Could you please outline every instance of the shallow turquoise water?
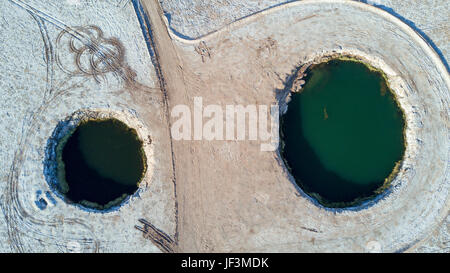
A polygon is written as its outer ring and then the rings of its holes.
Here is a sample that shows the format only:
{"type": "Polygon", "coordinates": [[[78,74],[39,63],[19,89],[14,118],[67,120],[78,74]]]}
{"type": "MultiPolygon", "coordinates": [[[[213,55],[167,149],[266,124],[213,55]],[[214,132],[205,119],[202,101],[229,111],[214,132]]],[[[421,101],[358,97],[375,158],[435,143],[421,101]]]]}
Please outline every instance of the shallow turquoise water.
{"type": "Polygon", "coordinates": [[[315,66],[309,71],[302,92],[293,95],[286,114],[281,117],[281,131],[283,144],[282,155],[298,185],[306,192],[315,197],[323,204],[330,206],[346,206],[373,195],[391,173],[397,161],[401,160],[404,152],[403,132],[404,122],[402,113],[395,101],[380,73],[369,70],[364,64],[352,61],[334,60],[315,66]]]}

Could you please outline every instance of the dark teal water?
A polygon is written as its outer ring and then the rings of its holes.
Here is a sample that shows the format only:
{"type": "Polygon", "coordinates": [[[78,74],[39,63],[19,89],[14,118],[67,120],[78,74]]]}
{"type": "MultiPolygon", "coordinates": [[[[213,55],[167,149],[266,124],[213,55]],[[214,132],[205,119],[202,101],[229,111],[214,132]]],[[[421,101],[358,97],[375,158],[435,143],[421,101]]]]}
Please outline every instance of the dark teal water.
{"type": "Polygon", "coordinates": [[[302,92],[293,95],[286,114],[281,117],[282,156],[296,181],[303,190],[324,205],[332,207],[343,207],[356,204],[360,201],[374,196],[377,189],[383,186],[386,178],[392,173],[396,163],[402,159],[404,152],[404,122],[402,113],[389,90],[383,77],[379,72],[371,71],[362,63],[351,61],[334,60],[314,66],[309,72],[302,92]]]}
{"type": "Polygon", "coordinates": [[[109,202],[121,197],[132,194],[136,191],[146,166],[144,155],[142,153],[142,143],[138,138],[135,131],[116,119],[109,119],[107,120],[94,120],[83,123],[77,127],[73,134],[69,138],[63,149],[62,155],[62,159],[65,165],[65,176],[69,189],[65,196],[74,202],[87,201],[103,206],[109,202]]]}

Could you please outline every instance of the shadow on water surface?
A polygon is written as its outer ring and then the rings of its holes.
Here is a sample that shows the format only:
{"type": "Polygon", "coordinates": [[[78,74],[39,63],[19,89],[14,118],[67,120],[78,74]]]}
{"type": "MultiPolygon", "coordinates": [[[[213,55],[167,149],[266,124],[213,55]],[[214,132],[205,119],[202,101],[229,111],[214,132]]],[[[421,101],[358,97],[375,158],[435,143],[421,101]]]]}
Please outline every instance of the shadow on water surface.
{"type": "MultiPolygon", "coordinates": [[[[80,149],[80,138],[79,134],[80,124],[76,125],[71,124],[69,120],[60,121],[47,142],[44,163],[44,175],[53,193],[67,203],[86,211],[105,213],[118,210],[123,205],[128,203],[131,197],[139,197],[141,190],[139,184],[146,170],[146,159],[141,146],[142,142],[137,137],[134,130],[119,121],[111,119],[99,121],[88,121],[80,127],[93,122],[107,125],[106,129],[114,125],[114,130],[123,130],[119,134],[125,134],[129,141],[123,146],[123,142],[117,143],[115,139],[119,140],[116,135],[120,132],[111,132],[110,139],[104,139],[105,135],[96,141],[106,143],[99,151],[98,144],[91,148],[85,146],[83,153],[80,149]],[[87,152],[101,152],[106,148],[110,151],[104,151],[108,156],[104,157],[101,164],[105,167],[118,165],[117,159],[122,156],[131,162],[130,155],[121,153],[127,147],[140,155],[139,164],[133,175],[127,172],[127,179],[133,179],[132,184],[124,184],[123,177],[113,177],[110,172],[105,174],[105,170],[98,169],[99,166],[93,166],[92,162],[86,161],[87,152]],[[122,125],[119,128],[116,124],[122,125]]],[[[121,169],[115,169],[121,173],[121,169]]],[[[84,138],[86,142],[86,132],[84,138]]]]}
{"type": "MultiPolygon", "coordinates": [[[[302,127],[300,119],[295,119],[291,116],[286,116],[281,120],[280,129],[280,135],[283,140],[282,148],[280,154],[290,172],[304,192],[314,199],[320,204],[327,207],[336,208],[342,208],[360,205],[375,195],[375,192],[381,185],[376,181],[369,183],[370,187],[357,184],[342,178],[334,172],[327,169],[308,142],[304,136],[302,130],[288,130],[288,124],[297,123],[298,127],[302,127]],[[294,151],[290,145],[290,150],[284,149],[285,142],[293,143],[295,139],[296,146],[294,151]],[[298,151],[301,151],[302,157],[298,157],[298,151]],[[295,162],[295,164],[290,164],[287,162],[295,162]],[[303,183],[308,181],[310,183],[303,183]]],[[[290,104],[291,109],[294,107],[301,108],[297,105],[290,104]]]]}

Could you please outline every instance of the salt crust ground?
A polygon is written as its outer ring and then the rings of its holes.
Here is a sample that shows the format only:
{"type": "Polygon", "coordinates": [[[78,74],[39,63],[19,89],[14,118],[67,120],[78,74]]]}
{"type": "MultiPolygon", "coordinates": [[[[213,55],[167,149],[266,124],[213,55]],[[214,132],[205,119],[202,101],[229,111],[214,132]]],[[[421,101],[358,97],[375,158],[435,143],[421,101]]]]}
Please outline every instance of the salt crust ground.
{"type": "MultiPolygon", "coordinates": [[[[0,145],[0,161],[3,166],[0,171],[1,212],[0,217],[0,251],[66,252],[74,248],[84,252],[110,252],[114,251],[159,252],[158,248],[142,236],[142,232],[134,228],[140,218],[144,218],[169,234],[175,234],[174,193],[170,167],[170,157],[164,151],[168,150],[168,129],[162,109],[163,103],[156,76],[133,5],[117,1],[103,1],[85,2],[69,5],[63,1],[0,1],[0,39],[2,46],[0,57],[2,63],[0,81],[0,110],[1,122],[0,145]],[[49,139],[58,123],[81,109],[102,109],[143,129],[155,141],[152,149],[157,155],[148,157],[150,166],[147,183],[142,183],[139,191],[118,210],[103,214],[82,209],[65,203],[49,187],[44,172],[45,154],[49,139]],[[117,38],[125,49],[125,61],[116,74],[109,72],[99,76],[97,81],[93,76],[81,73],[71,74],[64,72],[57,63],[56,55],[66,69],[76,69],[73,53],[69,52],[66,36],[61,39],[61,44],[57,44],[57,37],[66,26],[73,27],[95,25],[102,30],[104,39],[117,38]],[[43,197],[49,205],[42,210],[34,203],[43,197]],[[119,73],[132,70],[135,74],[132,80],[119,73]],[[135,101],[147,102],[140,106],[135,101]]],[[[81,59],[83,67],[89,68],[89,60],[81,59]]]]}
{"type": "MultiPolygon", "coordinates": [[[[289,190],[265,186],[278,179],[279,187],[283,186],[276,169],[272,164],[270,171],[256,168],[228,151],[228,155],[239,163],[239,167],[226,171],[237,175],[226,175],[241,192],[239,200],[220,202],[216,195],[215,204],[206,196],[197,198],[197,203],[206,203],[209,210],[203,214],[203,221],[223,207],[233,210],[234,206],[243,206],[245,194],[252,195],[251,187],[257,187],[259,196],[268,210],[275,206],[284,211],[284,215],[268,214],[263,216],[267,223],[259,221],[259,225],[247,224],[254,219],[249,204],[247,213],[240,212],[241,216],[229,215],[233,222],[215,219],[217,225],[231,225],[230,230],[221,237],[240,238],[235,242],[212,236],[204,238],[205,244],[197,245],[196,249],[212,249],[229,250],[236,249],[257,250],[272,249],[288,251],[360,251],[376,240],[382,251],[411,251],[420,246],[448,215],[448,120],[449,80],[447,71],[439,56],[411,27],[382,9],[350,1],[302,1],[279,6],[235,22],[193,40],[171,30],[171,36],[183,50],[179,51],[182,74],[187,74],[194,69],[195,80],[185,76],[186,93],[201,94],[205,100],[214,102],[221,101],[247,102],[263,104],[270,104],[270,91],[283,89],[283,82],[297,66],[324,54],[337,53],[352,53],[363,57],[375,66],[384,69],[407,115],[408,123],[408,142],[407,155],[399,175],[388,193],[374,203],[352,210],[337,211],[317,209],[309,204],[291,198],[285,195],[289,190]],[[210,58],[198,58],[195,47],[208,47],[210,58]],[[302,233],[294,230],[302,225],[321,232],[317,234],[302,233]],[[227,80],[233,79],[233,89],[225,88],[227,80]],[[238,175],[247,185],[237,183],[238,175]],[[244,236],[246,226],[254,227],[244,236]],[[211,95],[206,95],[204,89],[210,90],[211,95]],[[247,242],[244,246],[240,243],[243,239],[247,242]],[[258,94],[252,94],[256,89],[258,94]]],[[[192,232],[214,234],[214,227],[202,227],[200,216],[197,224],[188,231],[192,232]]],[[[198,189],[209,193],[219,190],[219,185],[211,185],[215,179],[204,173],[197,179],[206,178],[208,190],[198,189]]],[[[265,156],[254,154],[252,149],[240,147],[248,156],[259,162],[271,162],[265,156]]],[[[196,147],[197,158],[209,157],[196,147]]],[[[212,143],[208,150],[216,149],[212,143]]],[[[189,214],[190,219],[197,216],[189,214]]]]}
{"type": "MultiPolygon", "coordinates": [[[[279,0],[249,0],[245,1],[235,0],[213,0],[209,1],[195,0],[160,0],[161,4],[170,22],[170,27],[180,35],[186,38],[194,39],[216,30],[234,21],[268,8],[293,1],[279,0]]],[[[449,39],[450,25],[449,21],[450,15],[450,4],[448,1],[434,0],[410,0],[406,1],[400,0],[361,0],[363,2],[380,7],[400,17],[404,18],[407,23],[414,26],[430,38],[441,52],[443,56],[448,60],[450,56],[450,46],[449,39]]]]}
{"type": "MultiPolygon", "coordinates": [[[[3,64],[0,81],[1,103],[0,161],[7,164],[0,170],[2,217],[0,224],[0,250],[5,251],[67,251],[67,244],[78,243],[83,251],[159,251],[133,227],[139,218],[144,217],[169,234],[175,234],[173,185],[171,181],[170,158],[164,156],[169,146],[164,112],[161,94],[156,83],[157,78],[131,4],[120,0],[102,3],[80,1],[73,6],[37,1],[3,1],[0,5],[1,14],[0,39],[7,47],[0,52],[0,59],[3,64]],[[47,142],[58,122],[81,108],[101,108],[132,116],[147,127],[155,144],[154,172],[150,184],[118,211],[107,214],[88,212],[67,204],[58,199],[47,198],[49,206],[41,211],[33,202],[49,190],[42,170],[47,142]],[[99,25],[106,37],[117,36],[126,49],[126,62],[135,73],[139,87],[109,73],[104,80],[97,82],[94,77],[67,75],[48,60],[42,43],[57,51],[54,42],[61,30],[61,23],[71,26],[99,25]],[[24,2],[42,12],[44,20],[26,6],[24,2]]],[[[237,210],[247,201],[226,203],[229,212],[236,211],[233,222],[229,222],[226,215],[215,215],[218,224],[222,223],[220,237],[207,238],[206,233],[219,231],[207,224],[195,231],[202,242],[196,250],[303,251],[366,251],[373,240],[385,251],[400,251],[415,248],[422,251],[448,251],[448,113],[449,93],[448,74],[442,74],[445,69],[428,46],[413,33],[387,15],[356,6],[338,3],[297,5],[272,11],[204,38],[213,53],[209,63],[204,64],[194,50],[199,40],[183,39],[191,33],[172,32],[186,70],[197,68],[193,75],[203,79],[220,72],[224,78],[234,76],[237,82],[246,81],[233,73],[222,73],[233,66],[245,77],[263,72],[268,74],[260,79],[261,93],[245,95],[236,102],[250,102],[257,95],[263,103],[274,102],[273,88],[282,88],[282,82],[296,66],[323,54],[335,52],[353,53],[364,57],[376,66],[385,69],[409,114],[409,155],[392,192],[379,202],[363,210],[338,212],[323,210],[304,197],[294,195],[297,191],[280,165],[270,163],[276,170],[263,178],[249,164],[246,175],[259,177],[261,186],[255,193],[253,186],[236,184],[234,189],[249,190],[256,203],[248,206],[248,213],[237,210]],[[251,210],[261,210],[258,222],[251,218],[251,210]],[[242,56],[255,57],[256,63],[242,63],[242,56]],[[276,48],[267,47],[267,36],[276,40],[276,48]],[[264,59],[258,59],[255,52],[262,52],[264,59]],[[276,219],[276,226],[263,219],[276,219]],[[447,222],[438,230],[438,226],[447,217],[447,222]],[[275,188],[267,179],[278,182],[275,188]],[[282,201],[289,203],[282,208],[282,201]],[[285,214],[279,215],[280,208],[285,214]]],[[[216,183],[208,191],[198,191],[203,206],[216,197],[217,204],[210,205],[211,212],[225,204],[216,193],[216,183]]],[[[196,34],[202,35],[224,24],[201,22],[191,28],[202,30],[196,34]]],[[[214,82],[206,80],[206,86],[221,89],[227,80],[216,77],[214,82]]],[[[223,145],[224,152],[233,158],[237,152],[231,145],[223,145]]],[[[65,52],[62,59],[70,61],[72,56],[65,52]]],[[[391,0],[396,7],[408,8],[391,0]]],[[[187,82],[188,89],[198,83],[187,82]]],[[[252,80],[247,84],[255,86],[257,82],[252,80]]],[[[260,158],[269,160],[271,156],[265,155],[260,158]]]]}

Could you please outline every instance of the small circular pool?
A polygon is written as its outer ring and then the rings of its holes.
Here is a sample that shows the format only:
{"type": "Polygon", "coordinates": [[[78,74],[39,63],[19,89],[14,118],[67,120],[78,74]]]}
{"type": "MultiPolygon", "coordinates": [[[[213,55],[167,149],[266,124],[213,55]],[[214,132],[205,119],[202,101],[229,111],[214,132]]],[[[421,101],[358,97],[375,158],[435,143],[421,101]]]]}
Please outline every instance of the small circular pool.
{"type": "Polygon", "coordinates": [[[128,196],[136,191],[146,171],[146,158],[143,149],[143,143],[139,138],[135,130],[129,127],[124,123],[115,118],[100,120],[89,120],[81,122],[74,130],[59,142],[56,150],[58,161],[58,171],[59,189],[70,202],[78,203],[86,207],[98,209],[106,209],[119,204],[128,196]]]}
{"type": "Polygon", "coordinates": [[[359,61],[334,59],[309,67],[306,72],[305,83],[300,92],[292,93],[287,112],[281,116],[280,132],[282,141],[281,152],[284,161],[296,182],[305,192],[323,205],[329,207],[343,207],[354,206],[377,195],[387,188],[397,172],[405,150],[404,131],[405,124],[403,112],[390,89],[383,73],[359,61]]]}

